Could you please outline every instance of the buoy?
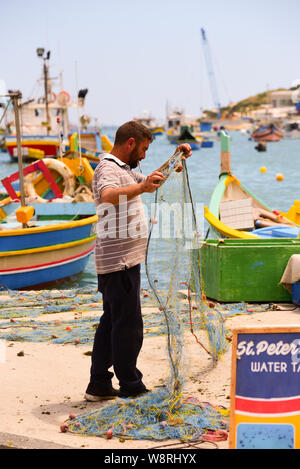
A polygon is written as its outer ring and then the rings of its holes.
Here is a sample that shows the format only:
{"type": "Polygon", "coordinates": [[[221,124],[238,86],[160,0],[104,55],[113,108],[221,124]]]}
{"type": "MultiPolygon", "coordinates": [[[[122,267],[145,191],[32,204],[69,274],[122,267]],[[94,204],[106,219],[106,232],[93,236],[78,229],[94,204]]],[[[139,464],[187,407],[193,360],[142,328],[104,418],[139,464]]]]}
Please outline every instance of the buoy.
{"type": "Polygon", "coordinates": [[[67,432],[69,425],[67,423],[63,423],[60,427],[61,432],[63,433],[67,432]]]}
{"type": "Polygon", "coordinates": [[[267,172],[267,168],[264,166],[263,165],[260,169],[261,174],[262,173],[266,173],[267,172]]]}
{"type": "Polygon", "coordinates": [[[284,178],[283,174],[279,173],[276,174],[276,179],[277,181],[281,181],[285,179],[284,178]]]}

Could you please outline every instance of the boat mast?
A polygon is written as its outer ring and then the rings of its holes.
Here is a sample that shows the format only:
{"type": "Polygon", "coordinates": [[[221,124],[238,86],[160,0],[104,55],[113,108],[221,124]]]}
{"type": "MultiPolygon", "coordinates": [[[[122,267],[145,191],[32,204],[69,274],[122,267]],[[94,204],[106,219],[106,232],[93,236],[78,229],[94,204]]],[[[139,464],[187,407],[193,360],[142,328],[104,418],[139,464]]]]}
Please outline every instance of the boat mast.
{"type": "Polygon", "coordinates": [[[23,165],[22,151],[21,142],[20,119],[19,109],[20,105],[19,101],[22,97],[21,91],[9,91],[9,95],[13,102],[14,111],[15,117],[16,135],[17,143],[17,148],[18,166],[19,170],[20,190],[20,196],[21,206],[25,206],[25,192],[24,188],[23,165]]]}
{"type": "Polygon", "coordinates": [[[38,48],[37,51],[37,55],[42,58],[44,63],[43,64],[44,84],[44,98],[45,102],[46,118],[46,125],[47,135],[49,135],[49,132],[51,128],[50,116],[49,113],[48,92],[48,68],[47,61],[49,61],[50,57],[50,52],[49,50],[45,56],[44,55],[45,49],[43,48],[38,48]]]}

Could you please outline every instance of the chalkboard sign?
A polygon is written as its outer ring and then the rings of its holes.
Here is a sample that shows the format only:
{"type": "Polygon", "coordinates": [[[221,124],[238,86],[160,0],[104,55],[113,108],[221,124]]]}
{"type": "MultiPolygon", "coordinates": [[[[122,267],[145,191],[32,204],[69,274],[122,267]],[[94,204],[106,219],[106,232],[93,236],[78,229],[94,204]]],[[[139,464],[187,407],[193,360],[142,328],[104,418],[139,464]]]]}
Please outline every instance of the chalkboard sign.
{"type": "Polygon", "coordinates": [[[267,326],[269,327],[246,328],[233,330],[232,353],[231,395],[230,408],[230,434],[229,447],[237,449],[300,449],[300,326],[279,327],[267,326]]]}

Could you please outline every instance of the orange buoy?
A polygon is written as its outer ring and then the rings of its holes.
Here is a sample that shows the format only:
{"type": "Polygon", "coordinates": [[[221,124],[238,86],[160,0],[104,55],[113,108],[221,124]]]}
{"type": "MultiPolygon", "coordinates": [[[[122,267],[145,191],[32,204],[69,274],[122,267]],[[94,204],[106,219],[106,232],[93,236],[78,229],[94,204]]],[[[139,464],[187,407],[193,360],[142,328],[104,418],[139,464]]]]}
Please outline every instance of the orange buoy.
{"type": "Polygon", "coordinates": [[[261,174],[262,173],[266,173],[267,172],[267,168],[264,166],[263,165],[260,169],[261,174]]]}
{"type": "Polygon", "coordinates": [[[276,179],[277,181],[281,181],[285,179],[284,178],[283,174],[279,173],[276,174],[276,179]]]}

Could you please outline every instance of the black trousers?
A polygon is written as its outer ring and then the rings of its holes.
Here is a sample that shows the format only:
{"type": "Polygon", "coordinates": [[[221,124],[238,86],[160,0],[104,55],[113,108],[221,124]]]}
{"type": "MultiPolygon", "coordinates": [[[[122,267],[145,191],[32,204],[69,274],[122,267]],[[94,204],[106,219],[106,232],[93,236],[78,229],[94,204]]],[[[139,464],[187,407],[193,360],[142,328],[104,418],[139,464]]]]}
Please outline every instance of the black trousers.
{"type": "Polygon", "coordinates": [[[141,311],[140,292],[140,264],[131,268],[111,273],[98,275],[98,288],[103,296],[103,311],[95,336],[92,354],[91,377],[90,382],[100,387],[110,386],[113,373],[108,370],[112,365],[116,376],[119,380],[120,390],[125,392],[136,391],[142,391],[146,388],[142,381],[142,374],[136,367],[138,357],[143,341],[143,323],[141,311]]]}

